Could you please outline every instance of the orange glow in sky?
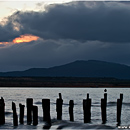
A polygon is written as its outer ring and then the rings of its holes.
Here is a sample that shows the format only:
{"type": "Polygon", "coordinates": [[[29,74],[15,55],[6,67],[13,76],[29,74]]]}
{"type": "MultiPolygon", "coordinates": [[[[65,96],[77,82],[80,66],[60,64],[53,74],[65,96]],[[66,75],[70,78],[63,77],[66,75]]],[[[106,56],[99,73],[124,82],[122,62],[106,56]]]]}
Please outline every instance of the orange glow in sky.
{"type": "Polygon", "coordinates": [[[0,42],[0,44],[8,44],[10,42],[0,42]]]}
{"type": "Polygon", "coordinates": [[[11,42],[16,43],[18,43],[29,42],[38,40],[39,38],[40,37],[29,34],[26,34],[24,35],[19,35],[21,36],[16,38],[11,42]]]}
{"type": "Polygon", "coordinates": [[[0,42],[0,48],[1,48],[13,45],[13,44],[17,44],[25,42],[29,42],[38,40],[40,37],[29,34],[24,34],[26,35],[20,35],[20,36],[15,38],[13,41],[7,42],[0,42]],[[2,47],[2,45],[3,45],[3,46],[2,47]]]}

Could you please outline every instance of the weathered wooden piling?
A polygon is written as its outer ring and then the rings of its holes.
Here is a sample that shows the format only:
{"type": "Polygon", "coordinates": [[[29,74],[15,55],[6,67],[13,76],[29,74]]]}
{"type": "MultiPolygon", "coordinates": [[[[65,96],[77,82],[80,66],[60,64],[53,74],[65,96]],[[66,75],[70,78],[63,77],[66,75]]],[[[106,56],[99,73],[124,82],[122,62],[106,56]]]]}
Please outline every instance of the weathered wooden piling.
{"type": "Polygon", "coordinates": [[[117,99],[117,125],[120,125],[121,121],[121,100],[119,99],[117,99]]]}
{"type": "Polygon", "coordinates": [[[60,92],[59,95],[59,99],[62,99],[62,96],[60,92]]]}
{"type": "Polygon", "coordinates": [[[83,104],[84,118],[84,123],[89,123],[91,120],[91,99],[89,99],[89,94],[87,94],[87,99],[83,99],[83,104]]]}
{"type": "Polygon", "coordinates": [[[61,93],[59,93],[59,99],[56,100],[56,108],[57,116],[57,120],[62,120],[62,108],[63,102],[61,93]]]}
{"type": "Polygon", "coordinates": [[[89,99],[89,93],[87,93],[87,99],[89,99]]]}
{"type": "Polygon", "coordinates": [[[26,99],[27,109],[27,124],[30,125],[31,125],[32,121],[32,113],[33,99],[32,98],[28,98],[26,99]]]}
{"type": "Polygon", "coordinates": [[[0,125],[5,124],[5,105],[3,97],[1,97],[0,102],[0,125]]]}
{"type": "Polygon", "coordinates": [[[42,99],[42,103],[43,113],[43,121],[47,122],[50,126],[51,125],[51,121],[50,112],[50,99],[42,99]]]}
{"type": "Polygon", "coordinates": [[[122,107],[123,95],[121,92],[120,94],[121,106],[122,107]]]}
{"type": "Polygon", "coordinates": [[[69,103],[69,111],[70,121],[74,121],[73,109],[74,105],[74,101],[72,100],[70,100],[69,103]]]}
{"type": "Polygon", "coordinates": [[[13,114],[13,124],[14,126],[18,126],[18,118],[16,110],[16,106],[14,102],[12,102],[12,106],[13,114]]]}
{"type": "Polygon", "coordinates": [[[120,93],[120,99],[123,100],[123,95],[124,94],[120,93]]]}
{"type": "Polygon", "coordinates": [[[35,125],[35,127],[38,123],[38,107],[37,106],[33,106],[33,125],[35,125]]]}
{"type": "Polygon", "coordinates": [[[122,104],[123,98],[123,94],[120,94],[120,99],[117,99],[117,125],[120,125],[121,121],[121,114],[122,104]]]}
{"type": "Polygon", "coordinates": [[[106,104],[107,107],[107,93],[104,93],[104,97],[106,104]]]}
{"type": "Polygon", "coordinates": [[[106,94],[107,90],[105,88],[104,93],[105,91],[104,95],[104,99],[101,99],[101,111],[102,123],[105,124],[107,120],[107,110],[106,112],[107,108],[107,92],[106,94]]]}
{"type": "Polygon", "coordinates": [[[106,99],[101,99],[101,110],[102,122],[103,124],[106,123],[106,99]]]}
{"type": "Polygon", "coordinates": [[[25,105],[22,105],[20,102],[19,106],[20,110],[19,120],[20,124],[24,124],[24,109],[25,105]]]}

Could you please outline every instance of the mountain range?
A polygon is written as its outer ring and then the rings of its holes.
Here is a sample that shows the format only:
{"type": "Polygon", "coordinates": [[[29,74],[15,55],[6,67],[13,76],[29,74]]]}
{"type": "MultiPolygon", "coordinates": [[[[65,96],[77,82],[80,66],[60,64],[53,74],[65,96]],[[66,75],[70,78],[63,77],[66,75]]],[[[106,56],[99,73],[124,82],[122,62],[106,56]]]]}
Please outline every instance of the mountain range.
{"type": "Polygon", "coordinates": [[[125,65],[116,63],[102,61],[94,60],[90,60],[86,61],[82,60],[78,60],[78,61],[73,62],[63,65],[47,68],[32,68],[24,71],[20,71],[4,72],[0,72],[0,76],[3,77],[23,77],[109,77],[121,79],[130,79],[130,66],[125,65]]]}

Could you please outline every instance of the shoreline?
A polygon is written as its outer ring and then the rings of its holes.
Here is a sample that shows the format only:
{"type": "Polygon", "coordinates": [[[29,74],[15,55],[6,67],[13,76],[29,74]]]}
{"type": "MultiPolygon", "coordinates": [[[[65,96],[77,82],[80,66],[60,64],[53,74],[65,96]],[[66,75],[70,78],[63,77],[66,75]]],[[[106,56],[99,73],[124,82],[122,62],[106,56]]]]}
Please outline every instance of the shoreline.
{"type": "Polygon", "coordinates": [[[0,87],[38,87],[36,88],[45,87],[51,87],[53,88],[57,87],[72,88],[123,88],[130,88],[130,79],[125,79],[107,78],[100,78],[76,77],[0,77],[0,87]]]}

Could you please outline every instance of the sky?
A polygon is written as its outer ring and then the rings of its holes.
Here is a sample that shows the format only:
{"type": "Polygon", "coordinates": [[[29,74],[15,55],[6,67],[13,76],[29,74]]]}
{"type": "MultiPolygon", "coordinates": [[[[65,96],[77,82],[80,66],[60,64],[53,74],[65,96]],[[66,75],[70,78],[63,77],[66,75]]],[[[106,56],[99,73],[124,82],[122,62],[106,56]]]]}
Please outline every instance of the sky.
{"type": "Polygon", "coordinates": [[[109,2],[105,1],[79,1],[65,0],[61,1],[57,0],[35,1],[31,0],[25,1],[15,1],[9,0],[7,1],[0,1],[0,72],[25,70],[31,68],[46,68],[60,65],[72,62],[78,60],[98,60],[118,63],[128,65],[130,65],[130,2],[110,1],[109,2]]]}

